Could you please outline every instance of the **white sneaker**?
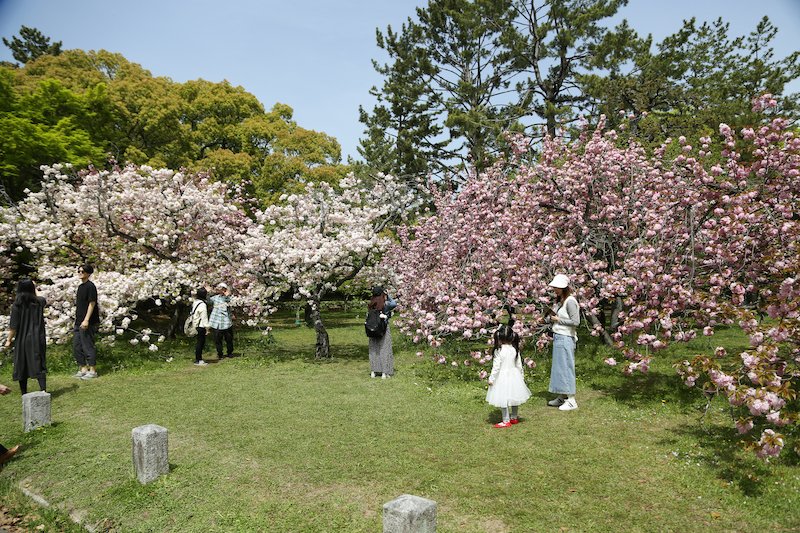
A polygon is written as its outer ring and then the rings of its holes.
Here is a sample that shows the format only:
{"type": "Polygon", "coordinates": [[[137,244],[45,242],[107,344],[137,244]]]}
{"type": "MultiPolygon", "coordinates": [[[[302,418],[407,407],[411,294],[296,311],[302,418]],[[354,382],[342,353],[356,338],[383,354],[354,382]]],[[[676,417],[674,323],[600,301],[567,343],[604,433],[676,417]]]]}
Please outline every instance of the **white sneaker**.
{"type": "Polygon", "coordinates": [[[80,379],[84,377],[85,376],[87,372],[82,370],[79,370],[73,377],[80,379]]]}
{"type": "Polygon", "coordinates": [[[88,371],[80,378],[84,380],[93,379],[97,377],[97,372],[95,371],[88,371]]]}
{"type": "Polygon", "coordinates": [[[195,366],[208,366],[208,363],[203,360],[201,360],[194,363],[195,366]]]}
{"type": "Polygon", "coordinates": [[[371,372],[371,378],[375,378],[376,377],[376,373],[375,372],[371,372]]]}
{"type": "Polygon", "coordinates": [[[565,399],[560,396],[556,398],[547,402],[548,406],[556,407],[560,407],[561,405],[565,403],[565,399]]]}
{"type": "Polygon", "coordinates": [[[559,410],[564,411],[568,411],[573,410],[578,408],[578,406],[575,400],[575,399],[570,398],[570,399],[565,400],[562,405],[559,406],[559,410]]]}
{"type": "Polygon", "coordinates": [[[386,379],[390,377],[385,373],[383,373],[381,377],[382,379],[386,379]]]}

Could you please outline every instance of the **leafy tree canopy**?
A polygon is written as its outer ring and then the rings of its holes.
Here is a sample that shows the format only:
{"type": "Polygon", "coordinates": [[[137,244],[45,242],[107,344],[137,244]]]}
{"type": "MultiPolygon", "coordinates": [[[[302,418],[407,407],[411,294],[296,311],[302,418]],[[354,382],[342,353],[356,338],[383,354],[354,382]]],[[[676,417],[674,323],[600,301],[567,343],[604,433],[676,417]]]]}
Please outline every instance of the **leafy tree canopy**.
{"type": "Polygon", "coordinates": [[[11,198],[21,198],[25,188],[37,189],[40,176],[39,165],[61,161],[70,162],[77,166],[106,166],[109,158],[117,161],[157,167],[180,168],[210,172],[215,179],[243,184],[267,204],[284,193],[296,191],[306,181],[337,181],[347,173],[347,167],[341,164],[341,147],[335,139],[323,133],[303,128],[293,120],[293,109],[278,103],[269,111],[250,93],[227,82],[212,82],[200,79],[179,84],[165,77],[154,77],[149,71],[117,54],[104,51],[68,50],[58,55],[44,55],[18,69],[0,67],[0,122],[8,129],[16,128],[14,134],[0,139],[0,178],[11,198]]]}
{"type": "Polygon", "coordinates": [[[631,30],[630,41],[636,43],[630,60],[626,63],[611,61],[610,73],[605,76],[595,74],[583,76],[581,80],[586,95],[593,102],[595,114],[606,113],[610,124],[618,126],[627,114],[634,114],[633,133],[642,141],[655,145],[670,137],[684,136],[695,139],[715,131],[720,122],[724,122],[736,130],[754,124],[758,117],[752,110],[752,101],[762,94],[783,95],[779,99],[781,111],[788,117],[795,117],[798,110],[798,95],[784,95],[785,84],[800,76],[800,51],[776,60],[771,44],[778,30],[765,16],[748,36],[730,37],[729,25],[720,18],[713,22],[698,24],[694,18],[685,21],[682,28],[653,47],[651,36],[641,39],[631,30]]]}

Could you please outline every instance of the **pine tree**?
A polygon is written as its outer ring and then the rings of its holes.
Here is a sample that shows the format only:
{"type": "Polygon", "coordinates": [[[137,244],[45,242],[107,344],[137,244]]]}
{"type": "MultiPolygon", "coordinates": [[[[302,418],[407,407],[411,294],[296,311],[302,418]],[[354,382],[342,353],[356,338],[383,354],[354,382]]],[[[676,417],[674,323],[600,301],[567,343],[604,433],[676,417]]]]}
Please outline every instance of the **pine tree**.
{"type": "Polygon", "coordinates": [[[12,52],[13,57],[22,64],[26,64],[31,61],[43,55],[59,55],[61,51],[62,42],[60,41],[50,44],[50,38],[41,33],[38,29],[29,27],[22,25],[18,37],[14,35],[10,41],[3,37],[3,42],[12,52]]]}

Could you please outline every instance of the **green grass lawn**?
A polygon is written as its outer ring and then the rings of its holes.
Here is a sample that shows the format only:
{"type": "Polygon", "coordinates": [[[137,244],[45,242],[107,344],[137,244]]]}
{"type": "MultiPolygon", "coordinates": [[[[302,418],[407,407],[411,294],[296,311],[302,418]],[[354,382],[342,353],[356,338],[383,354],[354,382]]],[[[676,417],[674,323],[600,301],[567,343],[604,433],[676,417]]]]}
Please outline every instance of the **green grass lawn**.
{"type": "MultiPolygon", "coordinates": [[[[733,435],[725,405],[715,403],[701,424],[704,400],[681,386],[669,365],[679,354],[668,355],[649,375],[626,378],[601,363],[606,349],[586,340],[578,347],[578,410],[566,413],[547,407],[547,357],[538,356],[539,369],[528,385],[535,395],[520,410],[523,423],[503,431],[490,427],[500,413],[484,402],[485,384],[441,379],[441,373],[395,333],[396,376],[390,380],[370,379],[360,311],[335,313],[329,323],[334,356],[331,362],[314,362],[314,331],[293,327],[290,315],[276,321],[275,344],[265,346],[255,333],[237,338],[243,357],[202,368],[193,367],[190,341],[175,341],[154,355],[121,347],[103,349],[99,380],[85,382],[69,377],[75,368],[61,349],[51,349],[49,385],[54,425],[23,435],[19,391],[0,399],[0,434],[6,446],[21,442],[24,450],[0,472],[0,499],[13,509],[26,509],[26,498],[17,490],[21,483],[62,511],[75,513],[106,531],[381,531],[383,503],[407,492],[437,501],[439,532],[570,531],[787,531],[800,529],[800,470],[792,453],[767,465],[741,450],[733,435]],[[131,429],[150,422],[169,428],[170,474],[144,487],[135,480],[131,458],[131,429]]],[[[71,530],[64,514],[37,511],[34,525],[43,523],[46,530],[71,530]]],[[[698,339],[697,343],[741,343],[735,332],[720,339],[698,339]]],[[[8,361],[0,368],[0,381],[11,385],[8,361]]]]}

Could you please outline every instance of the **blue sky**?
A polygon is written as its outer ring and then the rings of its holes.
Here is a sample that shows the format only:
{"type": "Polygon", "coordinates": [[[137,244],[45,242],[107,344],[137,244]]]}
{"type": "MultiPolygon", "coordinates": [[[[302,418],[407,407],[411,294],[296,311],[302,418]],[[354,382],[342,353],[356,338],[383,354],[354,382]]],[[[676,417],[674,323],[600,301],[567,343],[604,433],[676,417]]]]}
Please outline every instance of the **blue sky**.
{"type": "MultiPolygon", "coordinates": [[[[363,129],[357,118],[359,104],[371,109],[373,100],[367,91],[381,80],[372,68],[371,59],[382,57],[375,43],[375,30],[391,24],[396,29],[426,1],[404,0],[213,0],[0,0],[0,35],[7,38],[17,34],[21,25],[36,27],[55,40],[61,40],[65,49],[107,50],[120,53],[159,76],[167,76],[178,82],[200,78],[213,81],[228,80],[254,94],[269,109],[276,101],[293,106],[297,124],[335,136],[343,146],[343,158],[357,155],[356,148],[363,129]]],[[[764,14],[780,28],[775,44],[776,56],[781,58],[800,48],[800,0],[631,0],[615,19],[615,23],[625,17],[640,34],[652,33],[656,41],[680,29],[682,19],[713,20],[720,16],[731,24],[731,36],[749,33],[764,14]]],[[[13,60],[10,50],[0,44],[0,60],[13,60]]],[[[794,91],[800,91],[797,79],[791,86],[794,91]]]]}

